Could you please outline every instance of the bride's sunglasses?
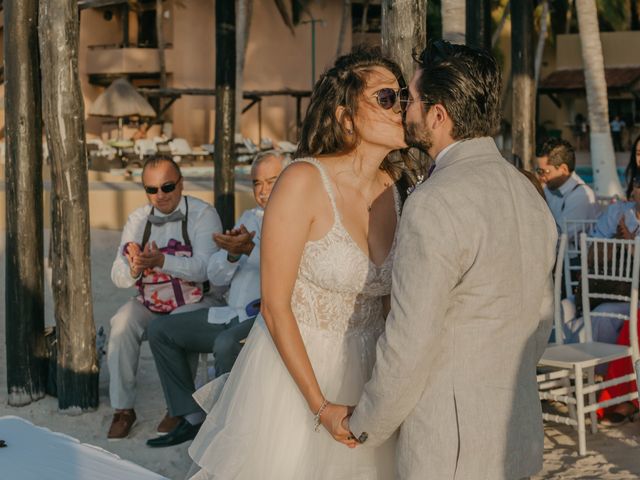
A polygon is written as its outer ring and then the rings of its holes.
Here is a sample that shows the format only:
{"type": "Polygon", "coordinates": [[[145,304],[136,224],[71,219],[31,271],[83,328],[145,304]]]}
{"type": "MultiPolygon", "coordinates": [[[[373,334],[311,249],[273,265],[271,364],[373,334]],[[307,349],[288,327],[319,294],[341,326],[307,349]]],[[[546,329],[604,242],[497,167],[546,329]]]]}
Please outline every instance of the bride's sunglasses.
{"type": "Polygon", "coordinates": [[[404,87],[397,90],[390,88],[384,88],[377,91],[373,95],[377,100],[378,105],[385,110],[393,109],[396,114],[402,111],[408,102],[409,95],[408,88],[404,87]]]}
{"type": "Polygon", "coordinates": [[[165,193],[170,193],[174,191],[181,178],[180,178],[175,182],[168,182],[159,187],[149,186],[144,186],[145,192],[150,195],[155,195],[160,190],[165,193]]]}

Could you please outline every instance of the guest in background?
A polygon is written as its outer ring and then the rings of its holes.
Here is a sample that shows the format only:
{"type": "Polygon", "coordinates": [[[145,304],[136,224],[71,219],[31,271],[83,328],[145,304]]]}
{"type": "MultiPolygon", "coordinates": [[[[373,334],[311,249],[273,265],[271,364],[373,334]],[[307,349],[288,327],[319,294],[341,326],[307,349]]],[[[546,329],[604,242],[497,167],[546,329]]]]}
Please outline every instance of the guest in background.
{"type": "Polygon", "coordinates": [[[574,149],[570,143],[562,139],[552,138],[544,143],[538,153],[536,173],[544,185],[545,197],[560,231],[567,234],[571,238],[575,232],[573,228],[569,228],[570,232],[564,230],[566,220],[584,220],[595,219],[597,215],[596,197],[593,191],[575,172],[575,166],[576,162],[574,149]]]}
{"type": "Polygon", "coordinates": [[[229,372],[242,348],[241,340],[246,339],[259,311],[260,303],[260,242],[264,210],[274,185],[285,165],[285,159],[279,152],[269,151],[261,154],[253,161],[251,172],[254,196],[257,206],[244,212],[233,230],[213,235],[213,240],[220,249],[209,258],[207,273],[213,289],[227,288],[227,305],[178,315],[167,316],[151,324],[148,333],[150,346],[156,363],[170,417],[178,419],[173,429],[165,435],[146,441],[149,447],[165,447],[179,444],[194,439],[205,417],[204,413],[192,396],[195,390],[195,386],[189,359],[195,353],[214,353],[216,376],[229,372]]]}

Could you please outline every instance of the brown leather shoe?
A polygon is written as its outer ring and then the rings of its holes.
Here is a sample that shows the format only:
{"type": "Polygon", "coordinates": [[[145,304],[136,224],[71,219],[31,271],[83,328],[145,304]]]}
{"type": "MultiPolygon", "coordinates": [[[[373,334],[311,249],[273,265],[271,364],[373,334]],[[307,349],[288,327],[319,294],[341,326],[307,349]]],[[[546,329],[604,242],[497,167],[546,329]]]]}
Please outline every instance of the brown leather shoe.
{"type": "Polygon", "coordinates": [[[133,425],[136,423],[136,415],[134,409],[126,409],[124,410],[116,410],[108,433],[108,440],[116,440],[126,438],[129,434],[133,425]]]}
{"type": "Polygon", "coordinates": [[[167,411],[165,415],[157,427],[157,434],[165,434],[170,432],[174,430],[180,422],[181,417],[171,417],[167,411]]]}

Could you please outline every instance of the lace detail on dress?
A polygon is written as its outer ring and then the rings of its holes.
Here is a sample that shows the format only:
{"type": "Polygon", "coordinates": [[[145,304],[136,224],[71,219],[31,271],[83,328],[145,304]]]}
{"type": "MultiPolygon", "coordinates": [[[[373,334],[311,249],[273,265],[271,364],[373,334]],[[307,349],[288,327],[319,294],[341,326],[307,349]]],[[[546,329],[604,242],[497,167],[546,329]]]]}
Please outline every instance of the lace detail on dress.
{"type": "MultiPolygon", "coordinates": [[[[312,157],[297,160],[314,165],[319,171],[334,212],[334,223],[325,236],[315,241],[308,241],[304,248],[295,285],[293,290],[291,303],[294,314],[301,329],[303,337],[307,329],[322,330],[343,336],[358,332],[374,332],[379,334],[383,327],[382,302],[381,297],[390,294],[392,262],[396,245],[396,234],[389,253],[382,265],[376,266],[357,245],[343,225],[337,209],[333,192],[328,176],[321,163],[312,157]]],[[[399,215],[399,200],[397,192],[394,187],[394,197],[396,205],[396,215],[399,215]]]]}

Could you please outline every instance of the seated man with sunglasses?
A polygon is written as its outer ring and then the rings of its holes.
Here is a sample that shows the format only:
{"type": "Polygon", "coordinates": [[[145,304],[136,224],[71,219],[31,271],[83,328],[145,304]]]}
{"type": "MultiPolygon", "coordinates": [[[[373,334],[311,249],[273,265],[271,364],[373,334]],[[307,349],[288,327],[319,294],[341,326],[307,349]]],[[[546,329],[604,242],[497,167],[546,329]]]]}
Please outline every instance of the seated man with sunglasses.
{"type": "MultiPolygon", "coordinates": [[[[206,202],[190,196],[183,196],[183,179],[178,165],[169,158],[156,158],[146,161],[142,174],[142,180],[149,204],[137,209],[130,215],[124,228],[111,273],[112,280],[117,287],[126,288],[137,287],[139,294],[123,305],[112,318],[107,357],[110,376],[110,399],[115,412],[108,434],[109,439],[119,439],[127,437],[136,419],[134,408],[136,376],[141,344],[151,323],[171,314],[206,308],[211,304],[205,295],[207,287],[207,264],[209,259],[219,248],[211,242],[212,235],[222,231],[221,221],[215,209],[206,202]]],[[[166,416],[161,425],[167,423],[166,416]]]]}
{"type": "Polygon", "coordinates": [[[213,234],[213,241],[222,249],[211,256],[208,266],[208,277],[213,287],[227,289],[227,306],[213,306],[208,311],[203,310],[165,317],[153,322],[148,329],[149,342],[162,384],[169,415],[181,420],[168,434],[146,441],[150,447],[165,447],[179,444],[194,439],[205,417],[204,413],[192,397],[195,390],[195,385],[188,357],[195,353],[214,353],[216,376],[229,372],[242,348],[241,341],[247,338],[260,308],[260,235],[264,210],[273,186],[285,165],[285,158],[275,150],[261,153],[254,161],[251,170],[254,197],[258,206],[243,213],[234,229],[221,234],[213,234]]]}

